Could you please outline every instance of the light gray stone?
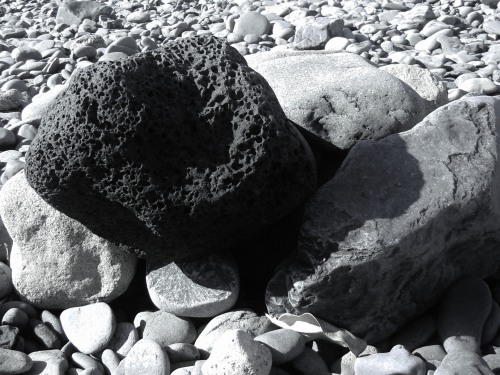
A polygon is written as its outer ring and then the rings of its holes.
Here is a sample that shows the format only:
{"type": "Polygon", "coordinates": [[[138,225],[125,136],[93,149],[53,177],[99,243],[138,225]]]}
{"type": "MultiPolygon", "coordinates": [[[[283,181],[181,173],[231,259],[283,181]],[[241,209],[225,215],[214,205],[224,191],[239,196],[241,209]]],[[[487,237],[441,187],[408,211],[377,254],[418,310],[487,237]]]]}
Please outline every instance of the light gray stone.
{"type": "Polygon", "coordinates": [[[216,343],[208,360],[203,364],[202,369],[203,375],[239,375],[243,374],[262,375],[268,375],[271,369],[272,363],[272,356],[270,350],[264,345],[252,339],[251,335],[241,330],[229,330],[224,333],[216,343]]]}
{"type": "Polygon", "coordinates": [[[10,179],[0,191],[0,212],[3,222],[14,242],[10,260],[14,287],[21,298],[41,308],[52,309],[61,309],[101,301],[111,301],[123,293],[127,288],[135,273],[136,261],[135,256],[124,252],[116,246],[95,235],[81,224],[51,207],[29,186],[23,171],[10,179]]]}
{"type": "Polygon", "coordinates": [[[379,353],[366,356],[362,356],[356,359],[354,369],[356,375],[426,375],[427,373],[425,362],[420,358],[411,354],[407,349],[400,345],[393,347],[389,353],[379,353]]]}
{"type": "Polygon", "coordinates": [[[234,258],[228,253],[216,253],[173,261],[172,260],[150,259],[147,266],[146,283],[151,300],[159,309],[179,316],[196,317],[211,317],[216,316],[230,309],[236,302],[239,291],[239,272],[234,258]]]}
{"type": "Polygon", "coordinates": [[[410,87],[392,75],[376,68],[362,57],[348,53],[337,53],[329,51],[281,51],[279,52],[268,52],[247,57],[249,66],[264,76],[273,89],[287,117],[299,125],[323,138],[344,151],[349,149],[360,140],[372,139],[377,140],[392,134],[410,129],[426,115],[426,102],[410,87]]]}
{"type": "Polygon", "coordinates": [[[113,373],[113,375],[170,375],[170,363],[165,350],[155,340],[145,338],[138,341],[132,348],[126,358],[121,361],[119,365],[113,373]]]}
{"type": "Polygon", "coordinates": [[[300,234],[297,254],[282,265],[268,285],[266,300],[269,312],[276,314],[286,312],[299,314],[307,312],[350,331],[372,343],[388,337],[409,320],[432,306],[452,283],[466,275],[485,277],[494,272],[500,264],[500,255],[497,250],[500,243],[500,166],[497,162],[497,148],[500,142],[496,135],[500,122],[500,100],[491,97],[466,97],[439,108],[411,130],[376,142],[361,142],[352,149],[333,179],[321,186],[308,202],[300,234]]]}

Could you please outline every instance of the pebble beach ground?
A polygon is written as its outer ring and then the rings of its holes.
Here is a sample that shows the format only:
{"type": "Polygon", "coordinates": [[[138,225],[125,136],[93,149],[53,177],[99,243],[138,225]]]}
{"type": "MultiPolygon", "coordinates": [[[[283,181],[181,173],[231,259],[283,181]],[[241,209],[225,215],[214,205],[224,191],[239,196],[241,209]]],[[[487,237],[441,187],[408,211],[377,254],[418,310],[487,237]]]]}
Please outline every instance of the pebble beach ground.
{"type": "MultiPolygon", "coordinates": [[[[45,0],[33,1],[0,1],[0,161],[2,186],[24,168],[25,156],[35,135],[46,107],[75,70],[103,60],[115,60],[143,51],[153,50],[174,39],[209,34],[224,38],[243,55],[283,49],[325,50],[358,54],[378,66],[397,64],[417,65],[427,69],[447,87],[449,101],[456,100],[468,93],[500,96],[500,20],[497,0],[360,1],[356,0],[239,1],[102,1],[100,8],[84,8],[94,19],[81,20],[63,3],[45,0]]],[[[156,310],[144,294],[144,275],[138,271],[130,290],[112,304],[100,303],[54,311],[39,309],[19,300],[13,289],[8,257],[5,253],[0,264],[0,319],[0,374],[95,375],[111,374],[144,375],[302,374],[413,375],[448,375],[491,374],[500,372],[500,278],[466,279],[451,287],[441,304],[383,342],[368,346],[358,359],[347,349],[327,341],[307,340],[299,333],[274,326],[262,313],[239,309],[208,319],[183,318],[156,310]]]]}

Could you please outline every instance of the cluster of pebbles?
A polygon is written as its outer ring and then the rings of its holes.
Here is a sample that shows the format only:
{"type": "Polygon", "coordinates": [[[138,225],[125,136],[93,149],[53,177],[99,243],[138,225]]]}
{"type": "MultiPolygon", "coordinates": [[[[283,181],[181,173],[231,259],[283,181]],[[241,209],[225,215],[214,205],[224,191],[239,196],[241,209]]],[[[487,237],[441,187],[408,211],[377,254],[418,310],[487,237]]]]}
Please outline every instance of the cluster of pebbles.
{"type": "MultiPolygon", "coordinates": [[[[41,0],[28,2],[0,0],[0,149],[1,185],[24,168],[24,156],[35,136],[47,103],[76,70],[98,61],[119,59],[143,51],[155,49],[174,38],[210,34],[226,39],[243,55],[278,49],[321,49],[359,54],[379,66],[393,64],[416,64],[428,69],[447,85],[449,100],[456,100],[468,92],[497,95],[500,78],[500,46],[496,43],[500,30],[496,0],[361,1],[357,0],[237,1],[220,0],[182,1],[105,1],[93,19],[79,19],[69,11],[57,13],[65,4],[41,0]]],[[[1,283],[0,374],[193,374],[355,374],[414,374],[418,375],[491,374],[500,371],[500,295],[497,280],[465,279],[451,288],[440,307],[417,319],[407,327],[383,342],[368,346],[358,359],[346,349],[326,341],[308,341],[296,331],[275,327],[266,317],[247,310],[237,310],[220,315],[210,320],[183,318],[161,311],[124,314],[104,302],[60,311],[40,310],[18,299],[13,291],[8,261],[0,264],[1,283]]]]}

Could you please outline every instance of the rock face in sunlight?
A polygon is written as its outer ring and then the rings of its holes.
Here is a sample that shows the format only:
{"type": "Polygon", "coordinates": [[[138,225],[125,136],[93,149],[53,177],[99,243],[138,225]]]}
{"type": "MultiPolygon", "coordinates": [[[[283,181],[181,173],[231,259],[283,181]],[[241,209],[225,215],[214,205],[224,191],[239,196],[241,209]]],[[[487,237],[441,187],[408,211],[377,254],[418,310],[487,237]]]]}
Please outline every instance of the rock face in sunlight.
{"type": "Polygon", "coordinates": [[[488,97],[467,97],[436,110],[411,130],[377,141],[361,142],[353,148],[334,178],[319,189],[308,203],[299,239],[298,253],[283,264],[269,284],[266,299],[270,312],[309,313],[346,329],[374,343],[388,336],[410,319],[432,306],[454,281],[466,275],[485,277],[494,272],[500,264],[500,194],[497,132],[500,125],[500,100],[488,97]]]}

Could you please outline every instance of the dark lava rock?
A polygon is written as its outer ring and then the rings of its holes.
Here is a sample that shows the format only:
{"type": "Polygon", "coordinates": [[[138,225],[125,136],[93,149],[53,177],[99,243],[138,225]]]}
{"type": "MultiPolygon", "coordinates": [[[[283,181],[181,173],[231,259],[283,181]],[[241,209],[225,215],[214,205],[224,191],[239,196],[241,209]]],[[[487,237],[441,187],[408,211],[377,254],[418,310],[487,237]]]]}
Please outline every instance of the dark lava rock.
{"type": "Polygon", "coordinates": [[[238,52],[223,41],[211,36],[184,39],[167,44],[163,48],[116,61],[101,62],[76,72],[64,94],[59,96],[45,117],[27,155],[26,176],[31,186],[52,206],[82,223],[98,235],[119,245],[135,248],[140,255],[147,253],[181,257],[200,252],[226,248],[239,242],[248,235],[273,222],[301,203],[316,187],[316,175],[313,158],[309,147],[300,134],[287,120],[272,90],[264,79],[250,68],[238,52]]]}
{"type": "Polygon", "coordinates": [[[409,320],[437,303],[444,292],[455,280],[468,275],[484,278],[495,271],[500,264],[500,166],[497,162],[499,142],[497,132],[500,125],[500,100],[489,97],[467,97],[436,110],[411,130],[376,141],[361,142],[352,149],[334,178],[321,187],[308,202],[298,244],[298,253],[283,264],[269,283],[266,298],[270,313],[311,313],[373,343],[388,337],[409,320]]]}

